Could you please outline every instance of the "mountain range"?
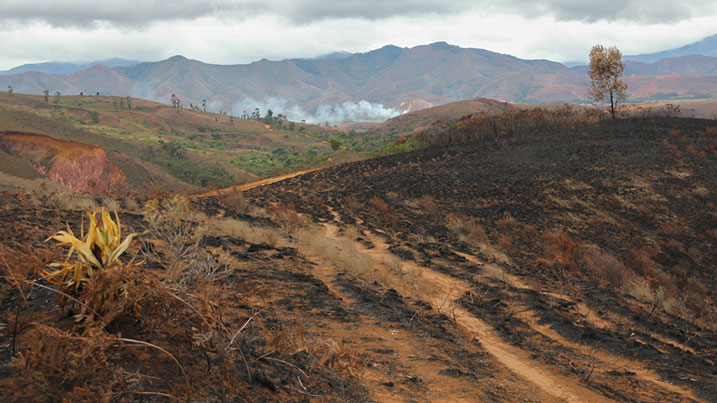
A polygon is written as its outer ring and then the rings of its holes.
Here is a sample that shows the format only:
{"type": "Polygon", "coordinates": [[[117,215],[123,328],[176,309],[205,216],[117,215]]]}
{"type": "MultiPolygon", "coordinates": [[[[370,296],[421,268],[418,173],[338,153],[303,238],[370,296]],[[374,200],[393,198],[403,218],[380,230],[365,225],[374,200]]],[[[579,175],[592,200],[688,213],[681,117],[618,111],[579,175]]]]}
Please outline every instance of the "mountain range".
{"type": "MultiPolygon", "coordinates": [[[[45,90],[67,94],[78,93],[129,96],[168,103],[172,94],[176,94],[184,106],[206,102],[210,110],[231,112],[236,115],[259,108],[265,110],[270,108],[295,120],[304,119],[318,121],[384,120],[399,113],[470,98],[483,97],[520,103],[587,102],[587,66],[570,67],[547,60],[527,60],[486,50],[460,47],[440,42],[432,44],[406,48],[389,45],[366,53],[349,54],[339,53],[313,59],[264,60],[242,65],[217,65],[175,56],[165,60],[112,67],[99,64],[68,74],[48,74],[40,72],[26,72],[0,76],[0,87],[12,86],[16,92],[40,94],[45,90]]],[[[717,56],[688,55],[667,58],[654,63],[627,61],[625,78],[628,83],[629,101],[644,101],[717,98],[717,56]]],[[[715,37],[710,37],[688,48],[709,52],[715,37]]],[[[678,49],[668,55],[686,51],[678,49]]]]}
{"type": "Polygon", "coordinates": [[[0,71],[0,75],[5,75],[18,74],[26,72],[38,72],[50,74],[69,74],[87,69],[97,65],[102,65],[108,67],[115,67],[126,66],[141,63],[140,61],[128,60],[117,58],[88,62],[62,62],[58,61],[41,63],[24,64],[5,71],[0,71]]]}
{"type": "Polygon", "coordinates": [[[628,55],[623,57],[624,60],[635,61],[647,63],[653,63],[663,59],[682,56],[697,55],[710,56],[717,57],[717,34],[714,34],[694,43],[685,45],[679,48],[662,51],[654,53],[634,55],[628,55]]]}

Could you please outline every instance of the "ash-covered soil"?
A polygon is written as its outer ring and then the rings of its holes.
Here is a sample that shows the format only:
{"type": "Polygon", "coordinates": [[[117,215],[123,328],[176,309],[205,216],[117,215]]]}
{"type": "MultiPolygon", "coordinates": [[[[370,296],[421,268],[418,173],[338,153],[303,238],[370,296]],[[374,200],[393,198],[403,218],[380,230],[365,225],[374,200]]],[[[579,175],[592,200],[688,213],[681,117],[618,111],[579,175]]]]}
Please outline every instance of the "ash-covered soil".
{"type": "MultiPolygon", "coordinates": [[[[245,192],[245,198],[258,205],[274,202],[293,203],[297,211],[319,222],[333,222],[342,227],[354,227],[389,244],[387,251],[426,270],[449,276],[466,285],[454,301],[458,306],[491,326],[505,343],[518,348],[531,359],[607,399],[622,401],[713,401],[717,393],[717,338],[715,334],[715,285],[717,262],[717,163],[717,121],[688,119],[629,119],[573,129],[511,135],[405,153],[323,169],[245,192]]],[[[372,246],[367,235],[358,241],[372,246]]]]}

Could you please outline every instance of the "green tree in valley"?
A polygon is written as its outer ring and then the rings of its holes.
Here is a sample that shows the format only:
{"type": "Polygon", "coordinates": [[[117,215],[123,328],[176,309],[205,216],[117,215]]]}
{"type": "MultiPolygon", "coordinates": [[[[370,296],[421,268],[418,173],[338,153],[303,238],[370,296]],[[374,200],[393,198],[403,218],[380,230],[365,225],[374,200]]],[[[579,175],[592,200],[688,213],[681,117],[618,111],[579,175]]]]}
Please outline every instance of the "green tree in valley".
{"type": "Polygon", "coordinates": [[[337,151],[342,145],[343,144],[339,141],[335,139],[331,139],[330,141],[330,145],[331,145],[333,151],[337,151]]]}
{"type": "Polygon", "coordinates": [[[47,102],[48,102],[49,90],[46,89],[43,91],[44,95],[44,101],[47,102]]]}
{"type": "Polygon", "coordinates": [[[610,104],[610,111],[612,119],[615,119],[615,113],[619,101],[625,100],[626,94],[627,84],[620,79],[623,74],[625,66],[622,60],[622,56],[619,50],[615,47],[606,48],[601,45],[596,45],[591,49],[590,56],[590,63],[589,74],[591,81],[591,86],[589,90],[589,94],[592,99],[597,102],[607,99],[610,104]]]}

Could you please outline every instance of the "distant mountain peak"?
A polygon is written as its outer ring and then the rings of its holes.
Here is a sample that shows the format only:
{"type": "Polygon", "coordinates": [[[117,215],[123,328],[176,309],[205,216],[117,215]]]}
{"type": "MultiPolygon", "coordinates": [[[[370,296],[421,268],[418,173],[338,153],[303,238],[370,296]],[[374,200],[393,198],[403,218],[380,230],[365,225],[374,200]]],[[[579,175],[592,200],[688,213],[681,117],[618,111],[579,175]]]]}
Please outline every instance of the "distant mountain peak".
{"type": "Polygon", "coordinates": [[[310,60],[338,60],[347,58],[353,55],[354,54],[349,52],[343,51],[336,51],[338,52],[333,52],[323,55],[318,56],[313,58],[308,59],[310,60]]]}
{"type": "Polygon", "coordinates": [[[440,42],[435,42],[428,45],[428,47],[435,49],[446,50],[452,50],[460,47],[453,45],[452,45],[444,41],[438,41],[440,42]]]}
{"type": "Polygon", "coordinates": [[[717,57],[717,33],[704,38],[699,41],[676,48],[653,53],[634,55],[628,55],[623,57],[624,60],[641,62],[646,63],[653,63],[668,58],[693,55],[700,55],[704,56],[717,57]]]}

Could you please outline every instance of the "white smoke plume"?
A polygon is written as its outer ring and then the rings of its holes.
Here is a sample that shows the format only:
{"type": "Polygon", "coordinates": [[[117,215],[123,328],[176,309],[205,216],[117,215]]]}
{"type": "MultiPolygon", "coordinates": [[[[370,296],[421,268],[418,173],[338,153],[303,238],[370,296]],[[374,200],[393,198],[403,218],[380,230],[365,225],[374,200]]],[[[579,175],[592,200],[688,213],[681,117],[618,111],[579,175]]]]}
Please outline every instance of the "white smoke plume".
{"type": "Polygon", "coordinates": [[[290,106],[287,99],[271,97],[263,101],[258,101],[252,98],[247,98],[235,104],[232,110],[235,116],[241,116],[245,112],[250,115],[258,108],[262,117],[266,114],[267,110],[271,109],[274,115],[283,114],[291,121],[305,121],[309,123],[334,125],[344,123],[362,121],[383,121],[399,115],[404,112],[391,108],[386,108],[381,104],[372,103],[364,100],[358,102],[346,101],[341,104],[334,105],[324,104],[320,105],[314,113],[305,112],[300,106],[290,106]]]}

